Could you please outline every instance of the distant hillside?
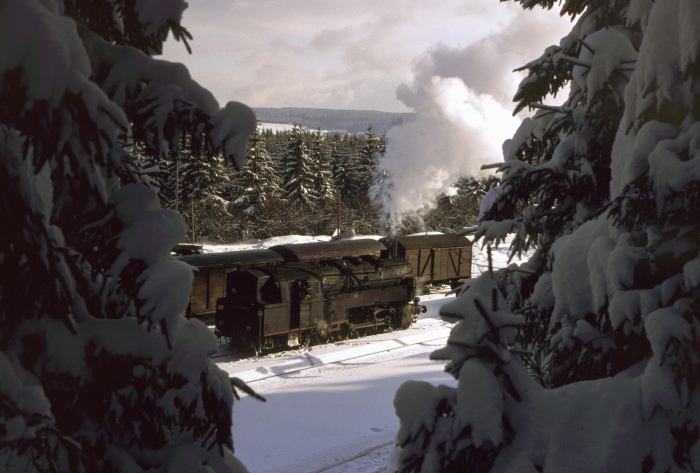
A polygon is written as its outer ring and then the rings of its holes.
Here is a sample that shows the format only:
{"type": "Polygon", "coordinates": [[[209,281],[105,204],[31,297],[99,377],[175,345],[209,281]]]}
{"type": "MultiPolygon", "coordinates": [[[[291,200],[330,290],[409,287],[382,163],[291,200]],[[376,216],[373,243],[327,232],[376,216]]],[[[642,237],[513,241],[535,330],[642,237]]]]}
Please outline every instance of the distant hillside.
{"type": "Polygon", "coordinates": [[[384,134],[393,126],[401,124],[414,118],[415,113],[396,113],[366,110],[345,110],[284,107],[286,108],[253,108],[259,121],[273,123],[299,124],[309,129],[342,130],[352,133],[362,133],[366,131],[369,125],[372,125],[374,133],[380,136],[384,134]]]}

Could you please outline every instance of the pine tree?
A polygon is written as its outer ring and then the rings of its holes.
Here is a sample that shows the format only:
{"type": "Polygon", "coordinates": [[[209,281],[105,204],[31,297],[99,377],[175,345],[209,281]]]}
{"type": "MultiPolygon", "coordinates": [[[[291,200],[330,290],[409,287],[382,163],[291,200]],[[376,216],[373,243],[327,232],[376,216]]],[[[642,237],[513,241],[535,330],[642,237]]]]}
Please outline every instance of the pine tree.
{"type": "Polygon", "coordinates": [[[480,201],[487,195],[491,188],[498,186],[500,182],[497,176],[489,175],[491,176],[481,177],[466,176],[460,177],[454,185],[457,190],[457,195],[467,197],[473,197],[480,201]]]}
{"type": "Polygon", "coordinates": [[[295,126],[289,135],[289,140],[286,154],[282,157],[281,164],[282,169],[281,174],[283,193],[284,198],[294,204],[300,204],[305,207],[311,207],[314,202],[312,194],[314,182],[314,176],[312,173],[311,164],[305,139],[305,134],[301,126],[295,126]]]}
{"type": "Polygon", "coordinates": [[[279,180],[274,170],[274,161],[263,146],[262,138],[258,128],[251,136],[249,140],[246,164],[242,170],[234,175],[230,191],[233,205],[241,209],[243,213],[250,215],[254,214],[260,210],[260,206],[270,199],[277,198],[280,194],[279,180]]]}
{"type": "Polygon", "coordinates": [[[198,155],[198,150],[191,150],[189,135],[185,135],[184,147],[177,151],[145,160],[144,165],[149,166],[154,165],[158,167],[157,178],[159,200],[162,207],[176,210],[182,215],[187,227],[187,241],[195,241],[203,235],[213,240],[226,240],[225,225],[230,222],[231,216],[227,210],[228,204],[223,195],[223,191],[229,184],[229,169],[222,155],[206,156],[198,155]]]}
{"type": "MultiPolygon", "coordinates": [[[[401,421],[402,471],[697,471],[700,467],[698,401],[700,397],[700,221],[695,214],[700,195],[700,139],[698,37],[695,23],[700,6],[679,0],[653,2],[564,2],[561,13],[580,18],[569,35],[524,68],[529,71],[516,96],[518,107],[533,106],[540,111],[525,121],[504,149],[501,185],[487,195],[477,236],[493,244],[514,228],[517,233],[512,252],[533,246],[536,251],[526,265],[483,275],[464,286],[456,300],[440,309],[443,317],[457,322],[446,347],[433,354],[434,359],[449,359],[448,370],[458,381],[458,388],[434,388],[419,382],[401,387],[395,401],[401,421]],[[568,99],[558,107],[540,105],[545,95],[559,91],[567,82],[572,86],[568,99]],[[423,396],[420,407],[410,403],[420,392],[423,396]]],[[[553,1],[521,2],[529,9],[536,3],[552,8],[553,1]]]]}
{"type": "Polygon", "coordinates": [[[478,223],[480,202],[492,187],[496,187],[499,182],[496,176],[486,177],[460,177],[454,185],[456,193],[452,195],[441,195],[436,198],[436,205],[423,217],[424,231],[437,231],[445,233],[455,232],[468,227],[473,227],[478,223]]]}
{"type": "Polygon", "coordinates": [[[135,158],[127,143],[144,142],[147,157],[179,151],[185,132],[192,137],[188,147],[214,156],[223,153],[241,166],[245,153],[244,143],[255,124],[251,109],[231,102],[221,111],[212,95],[191,80],[184,66],[151,59],[169,34],[184,41],[190,36],[180,24],[184,1],[160,1],[158,11],[145,7],[147,2],[115,2],[6,0],[0,8],[0,40],[18,54],[0,55],[0,217],[7,225],[0,235],[0,463],[8,471],[167,471],[174,463],[193,471],[246,471],[232,455],[231,412],[234,395],[229,378],[207,356],[216,349],[216,340],[203,324],[180,317],[189,299],[192,270],[169,256],[172,246],[185,237],[185,226],[178,213],[160,207],[151,175],[135,158]]]}
{"type": "Polygon", "coordinates": [[[326,149],[325,139],[321,133],[320,128],[310,135],[309,144],[309,155],[311,171],[314,176],[314,181],[312,191],[312,195],[314,200],[318,205],[329,201],[335,198],[335,192],[333,184],[331,166],[328,153],[326,149]]]}
{"type": "Polygon", "coordinates": [[[289,132],[283,131],[278,131],[274,132],[268,129],[265,129],[262,136],[263,146],[273,158],[278,159],[285,154],[289,140],[289,132]]]}
{"type": "MultiPolygon", "coordinates": [[[[213,240],[226,240],[225,226],[220,226],[231,218],[227,210],[228,203],[223,196],[224,190],[230,181],[229,174],[229,169],[221,155],[209,156],[198,156],[187,150],[178,152],[174,159],[178,168],[177,174],[179,195],[177,199],[177,205],[186,223],[190,241],[197,241],[198,237],[203,236],[209,237],[213,240]]],[[[170,175],[170,182],[174,181],[170,175]]]]}
{"type": "MultiPolygon", "coordinates": [[[[536,355],[528,361],[544,383],[555,386],[581,379],[602,376],[600,369],[618,371],[623,368],[610,358],[587,362],[588,369],[568,369],[567,360],[576,359],[569,353],[550,352],[551,341],[546,333],[565,321],[556,321],[554,300],[546,304],[531,300],[532,292],[550,284],[555,242],[595,218],[610,202],[611,154],[624,106],[624,92],[636,60],[641,33],[627,27],[622,3],[612,3],[593,8],[585,14],[558,47],[549,47],[542,57],[524,67],[530,73],[514,97],[518,103],[516,111],[528,106],[538,109],[534,117],[525,120],[513,138],[504,145],[505,164],[500,167],[502,186],[492,191],[483,215],[479,233],[489,245],[498,242],[504,232],[516,231],[511,250],[516,253],[535,247],[537,252],[528,265],[528,273],[518,273],[513,280],[520,287],[513,308],[526,313],[530,323],[521,340],[522,344],[536,355]],[[568,77],[571,89],[568,99],[559,107],[541,105],[547,93],[555,93],[563,86],[562,77],[568,77]]],[[[578,347],[575,352],[586,352],[585,347],[578,347]]]]}
{"type": "Polygon", "coordinates": [[[331,143],[331,148],[330,152],[331,158],[331,168],[334,187],[341,198],[344,199],[351,195],[352,183],[352,169],[351,154],[344,144],[347,140],[347,134],[342,140],[334,139],[331,143]]]}
{"type": "Polygon", "coordinates": [[[353,165],[354,174],[352,191],[355,197],[367,195],[372,182],[375,166],[375,162],[382,148],[381,142],[372,130],[372,126],[370,125],[364,135],[364,138],[357,151],[353,165]]]}

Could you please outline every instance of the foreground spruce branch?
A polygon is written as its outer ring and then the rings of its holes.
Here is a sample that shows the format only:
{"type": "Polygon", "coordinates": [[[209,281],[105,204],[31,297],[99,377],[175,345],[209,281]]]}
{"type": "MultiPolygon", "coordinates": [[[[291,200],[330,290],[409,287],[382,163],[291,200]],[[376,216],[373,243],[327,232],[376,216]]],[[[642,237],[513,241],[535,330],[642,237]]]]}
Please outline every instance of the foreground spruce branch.
{"type": "MultiPolygon", "coordinates": [[[[396,395],[395,404],[400,420],[400,469],[404,472],[464,471],[477,472],[691,472],[700,470],[700,223],[700,117],[698,105],[700,36],[697,29],[700,5],[680,0],[652,2],[563,2],[561,11],[576,20],[571,33],[523,68],[529,72],[515,96],[518,108],[533,107],[536,111],[505,144],[500,186],[487,196],[477,235],[486,244],[493,244],[515,231],[512,252],[535,248],[534,256],[523,266],[484,275],[463,287],[457,299],[440,310],[443,317],[456,323],[446,347],[435,353],[434,358],[450,360],[446,368],[459,382],[457,389],[409,382],[396,395]],[[542,105],[545,96],[562,90],[569,83],[569,97],[559,106],[542,105]]],[[[551,9],[553,2],[522,2],[527,9],[539,3],[551,9]]]]}
{"type": "Polygon", "coordinates": [[[185,227],[178,212],[161,209],[153,184],[133,158],[134,142],[140,142],[148,155],[173,153],[182,145],[201,159],[220,154],[242,168],[248,135],[256,127],[253,112],[241,103],[229,103],[221,110],[211,94],[191,80],[185,67],[153,59],[168,34],[185,41],[189,35],[179,22],[186,3],[177,0],[156,2],[114,2],[7,0],[0,7],[0,40],[4,46],[0,61],[0,215],[4,224],[0,237],[0,467],[4,471],[104,472],[115,471],[246,471],[232,454],[231,411],[234,397],[230,379],[207,358],[216,348],[215,338],[203,324],[181,318],[190,291],[191,269],[171,258],[170,249],[185,237],[185,227]]]}

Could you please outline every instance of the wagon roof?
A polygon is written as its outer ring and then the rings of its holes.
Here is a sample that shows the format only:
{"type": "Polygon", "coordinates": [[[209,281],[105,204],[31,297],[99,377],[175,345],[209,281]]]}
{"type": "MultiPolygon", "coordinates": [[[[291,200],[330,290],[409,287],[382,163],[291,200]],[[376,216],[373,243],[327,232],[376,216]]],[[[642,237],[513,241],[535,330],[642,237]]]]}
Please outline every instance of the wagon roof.
{"type": "Polygon", "coordinates": [[[472,242],[465,236],[459,236],[455,233],[451,233],[447,234],[415,235],[397,237],[398,244],[407,250],[431,248],[451,248],[471,246],[472,242]]]}
{"type": "Polygon", "coordinates": [[[373,256],[377,257],[387,248],[380,242],[373,239],[353,239],[325,242],[316,242],[295,244],[277,245],[270,248],[283,256],[285,260],[291,262],[330,259],[346,257],[373,256]]]}
{"type": "Polygon", "coordinates": [[[274,264],[284,262],[281,255],[268,249],[255,249],[253,250],[245,250],[225,252],[194,255],[178,256],[177,259],[193,266],[200,268],[217,268],[243,266],[262,265],[274,264]]]}

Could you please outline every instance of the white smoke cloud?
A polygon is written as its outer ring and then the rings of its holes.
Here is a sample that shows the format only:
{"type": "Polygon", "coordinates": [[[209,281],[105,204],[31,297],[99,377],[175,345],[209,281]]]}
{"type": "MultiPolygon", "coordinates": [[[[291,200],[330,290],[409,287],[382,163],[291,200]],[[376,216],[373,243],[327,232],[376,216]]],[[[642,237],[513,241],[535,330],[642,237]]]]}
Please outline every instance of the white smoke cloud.
{"type": "Polygon", "coordinates": [[[395,225],[403,215],[430,207],[438,194],[447,193],[461,175],[478,175],[481,164],[499,161],[501,154],[501,143],[515,132],[520,120],[512,117],[511,112],[490,95],[476,93],[457,78],[443,78],[435,76],[414,98],[421,101],[421,108],[415,108],[417,116],[414,121],[391,129],[387,135],[388,143],[387,154],[378,162],[378,170],[388,177],[372,190],[376,197],[381,197],[384,211],[391,216],[390,225],[395,225]]]}
{"type": "Polygon", "coordinates": [[[557,42],[572,26],[548,12],[522,12],[512,24],[500,33],[464,48],[459,48],[437,45],[418,58],[413,67],[414,78],[411,84],[401,84],[396,91],[397,98],[417,113],[416,120],[390,129],[387,135],[387,154],[377,163],[379,182],[372,189],[373,198],[382,206],[387,225],[393,231],[403,216],[427,210],[434,205],[436,196],[453,192],[452,186],[461,175],[478,176],[482,165],[502,161],[502,143],[513,135],[522,119],[512,116],[513,103],[511,99],[523,74],[514,74],[512,70],[540,56],[545,47],[557,42]]]}

